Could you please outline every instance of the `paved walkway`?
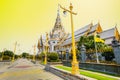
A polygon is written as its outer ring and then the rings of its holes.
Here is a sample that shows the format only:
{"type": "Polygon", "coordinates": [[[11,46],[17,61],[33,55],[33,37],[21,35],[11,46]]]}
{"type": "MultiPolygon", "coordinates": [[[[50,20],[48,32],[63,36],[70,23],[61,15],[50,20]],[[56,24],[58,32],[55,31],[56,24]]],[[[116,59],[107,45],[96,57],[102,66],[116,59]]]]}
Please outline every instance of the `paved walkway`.
{"type": "Polygon", "coordinates": [[[20,59],[16,61],[11,65],[7,67],[5,67],[1,69],[0,70],[0,80],[64,80],[59,77],[49,72],[47,72],[44,70],[44,66],[43,66],[39,64],[34,64],[29,61],[26,59],[20,59]]]}

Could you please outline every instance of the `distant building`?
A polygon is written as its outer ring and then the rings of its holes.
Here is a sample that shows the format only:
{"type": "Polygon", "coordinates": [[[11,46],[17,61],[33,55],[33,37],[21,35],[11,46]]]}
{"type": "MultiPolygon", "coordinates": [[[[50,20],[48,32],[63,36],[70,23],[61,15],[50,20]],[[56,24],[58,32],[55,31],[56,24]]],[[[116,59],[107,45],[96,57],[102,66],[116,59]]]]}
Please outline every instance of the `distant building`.
{"type": "MultiPolygon", "coordinates": [[[[66,33],[63,26],[61,22],[60,14],[59,13],[59,9],[58,11],[56,21],[54,26],[52,30],[49,34],[49,52],[59,52],[57,53],[62,52],[68,50],[69,50],[69,52],[71,51],[72,47],[72,43],[71,43],[72,41],[71,34],[66,33]]],[[[103,31],[103,30],[99,22],[97,24],[93,25],[93,23],[91,23],[81,28],[74,32],[75,34],[75,41],[76,45],[78,41],[79,41],[80,37],[84,35],[87,36],[93,35],[97,33],[98,34],[100,35],[100,38],[105,40],[105,44],[110,45],[111,45],[111,40],[112,42],[113,38],[118,39],[116,40],[120,41],[120,35],[116,26],[114,28],[106,30],[103,31]]],[[[42,36],[38,41],[38,49],[39,49],[38,53],[43,52],[44,50],[45,43],[45,39],[42,39],[42,36]]]]}

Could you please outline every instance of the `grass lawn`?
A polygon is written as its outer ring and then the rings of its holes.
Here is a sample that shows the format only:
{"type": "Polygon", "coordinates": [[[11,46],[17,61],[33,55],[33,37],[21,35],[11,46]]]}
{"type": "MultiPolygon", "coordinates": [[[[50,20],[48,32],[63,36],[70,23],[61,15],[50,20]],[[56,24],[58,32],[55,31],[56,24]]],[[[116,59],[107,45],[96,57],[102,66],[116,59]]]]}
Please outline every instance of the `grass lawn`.
{"type": "MultiPolygon", "coordinates": [[[[101,75],[101,73],[89,71],[81,69],[80,70],[80,74],[86,76],[97,79],[98,80],[118,80],[118,79],[107,76],[103,75],[105,76],[101,75]]],[[[71,67],[61,66],[54,66],[57,68],[62,69],[68,71],[72,72],[71,71],[72,68],[71,67]]]]}

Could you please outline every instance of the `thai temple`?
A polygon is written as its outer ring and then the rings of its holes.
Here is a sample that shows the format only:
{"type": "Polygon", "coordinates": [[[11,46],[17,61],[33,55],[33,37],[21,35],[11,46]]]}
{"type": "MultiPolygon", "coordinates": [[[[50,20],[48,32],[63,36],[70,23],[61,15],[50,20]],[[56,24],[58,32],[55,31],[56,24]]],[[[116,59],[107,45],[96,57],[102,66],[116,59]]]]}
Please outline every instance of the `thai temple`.
{"type": "MultiPolygon", "coordinates": [[[[58,9],[57,16],[57,17],[53,28],[49,34],[48,35],[48,52],[55,52],[59,53],[64,52],[67,50],[70,52],[72,48],[72,37],[70,33],[66,33],[64,28],[62,24],[59,12],[59,11],[58,9]]],[[[105,44],[110,45],[111,45],[111,43],[113,39],[114,38],[119,41],[120,41],[120,36],[119,32],[117,28],[117,26],[115,26],[112,28],[107,30],[103,30],[101,24],[100,26],[100,22],[99,22],[96,24],[91,23],[87,25],[82,27],[74,32],[75,37],[75,41],[76,45],[78,41],[79,41],[80,37],[85,35],[86,36],[95,35],[93,34],[97,34],[101,37],[100,38],[105,40],[105,44]]],[[[45,49],[46,43],[46,39],[41,38],[43,37],[42,35],[38,41],[38,47],[37,45],[39,52],[38,50],[38,55],[41,51],[42,53],[45,49]]]]}

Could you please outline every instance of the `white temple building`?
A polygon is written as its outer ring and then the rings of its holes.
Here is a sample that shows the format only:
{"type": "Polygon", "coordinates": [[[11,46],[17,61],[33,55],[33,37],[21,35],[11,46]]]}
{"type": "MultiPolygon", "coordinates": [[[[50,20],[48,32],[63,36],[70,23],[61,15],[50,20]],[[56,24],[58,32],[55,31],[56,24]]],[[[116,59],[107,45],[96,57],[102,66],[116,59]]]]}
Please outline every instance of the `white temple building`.
{"type": "MultiPolygon", "coordinates": [[[[71,34],[66,33],[62,24],[59,12],[59,11],[58,9],[56,21],[54,26],[50,33],[49,34],[49,43],[48,41],[49,47],[49,52],[59,52],[57,53],[64,51],[66,51],[68,49],[70,51],[71,51],[72,45],[72,41],[71,34]]],[[[98,23],[94,25],[95,24],[91,23],[87,25],[82,27],[74,32],[75,36],[75,44],[76,42],[76,45],[79,40],[81,36],[86,35],[84,36],[94,35],[96,33],[100,35],[100,38],[105,40],[105,44],[110,45],[111,45],[111,43],[113,39],[114,38],[119,41],[120,41],[120,35],[118,31],[117,26],[113,27],[112,29],[104,30],[102,28],[99,22],[98,23]]],[[[45,43],[45,39],[42,39],[42,35],[41,37],[38,41],[38,51],[39,49],[38,53],[42,52],[44,51],[45,43]]]]}

